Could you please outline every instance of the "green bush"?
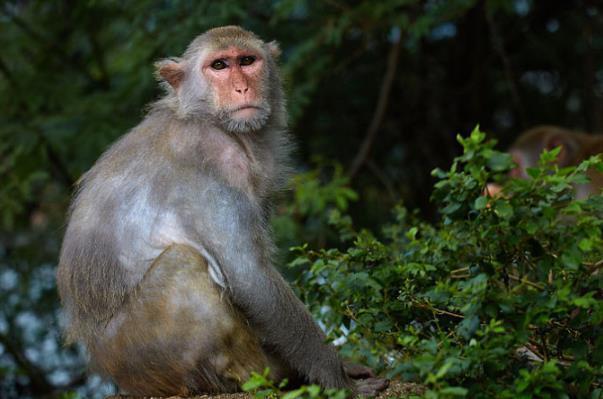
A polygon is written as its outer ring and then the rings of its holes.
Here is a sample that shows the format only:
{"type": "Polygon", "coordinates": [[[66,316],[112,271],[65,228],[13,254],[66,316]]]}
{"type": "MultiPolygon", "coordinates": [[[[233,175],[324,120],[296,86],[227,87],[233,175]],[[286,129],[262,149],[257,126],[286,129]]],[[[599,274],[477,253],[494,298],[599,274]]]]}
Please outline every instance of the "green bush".
{"type": "Polygon", "coordinates": [[[334,399],[346,399],[347,393],[343,390],[329,389],[323,390],[317,385],[312,385],[302,386],[293,390],[285,391],[288,381],[284,380],[277,384],[271,381],[268,376],[270,370],[266,369],[263,374],[253,373],[251,378],[242,387],[245,392],[253,392],[255,398],[261,399],[268,398],[295,399],[319,399],[323,398],[334,399]]]}
{"type": "Polygon", "coordinates": [[[378,236],[366,230],[355,231],[349,219],[333,206],[328,219],[341,238],[338,248],[314,250],[305,245],[294,249],[295,257],[290,266],[304,269],[297,285],[302,297],[333,338],[339,338],[343,355],[366,363],[394,377],[421,382],[426,387],[425,398],[467,397],[472,398],[600,398],[603,385],[602,226],[603,196],[594,196],[585,200],[574,200],[572,185],[586,181],[585,172],[590,168],[603,168],[601,160],[593,157],[577,167],[559,168],[554,164],[558,149],[542,155],[539,167],[529,170],[530,180],[509,180],[506,176],[513,163],[508,155],[494,150],[494,142],[485,142],[485,134],[476,129],[467,139],[457,138],[465,150],[448,171],[436,170],[432,174],[438,179],[432,197],[441,212],[441,221],[435,224],[425,223],[401,206],[394,209],[394,221],[378,236]],[[493,181],[502,184],[504,195],[494,198],[482,196],[486,184],[493,181]]]}

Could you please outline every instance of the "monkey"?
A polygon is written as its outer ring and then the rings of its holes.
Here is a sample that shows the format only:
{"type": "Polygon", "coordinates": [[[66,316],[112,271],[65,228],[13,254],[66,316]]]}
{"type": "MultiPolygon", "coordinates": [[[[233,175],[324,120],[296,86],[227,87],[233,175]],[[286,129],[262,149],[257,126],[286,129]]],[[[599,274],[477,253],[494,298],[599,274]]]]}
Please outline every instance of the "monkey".
{"type": "MultiPolygon", "coordinates": [[[[527,169],[538,166],[540,154],[545,150],[550,150],[556,147],[561,147],[556,162],[560,167],[575,166],[591,156],[603,153],[603,136],[574,131],[551,125],[542,125],[530,129],[522,133],[510,147],[508,151],[516,165],[508,174],[514,178],[528,178],[527,169]]],[[[587,184],[576,185],[575,194],[577,199],[583,199],[595,194],[599,194],[603,186],[603,174],[593,169],[589,169],[586,173],[590,180],[587,184]]],[[[501,187],[495,184],[488,184],[487,191],[489,195],[500,195],[501,187]]]]}
{"type": "Polygon", "coordinates": [[[282,189],[291,170],[290,159],[292,144],[288,131],[282,80],[277,66],[280,50],[277,42],[266,42],[238,25],[213,28],[193,39],[181,57],[164,59],[156,62],[156,76],[166,93],[151,105],[142,122],[114,143],[80,179],[71,204],[57,271],[57,284],[66,320],[66,341],[83,343],[89,355],[92,368],[113,380],[123,392],[134,395],[184,395],[238,391],[251,374],[269,368],[271,378],[317,384],[325,388],[349,389],[354,394],[370,396],[387,387],[387,380],[373,377],[355,381],[355,371],[347,372],[335,349],[272,263],[274,246],[268,222],[273,194],[282,189]]]}

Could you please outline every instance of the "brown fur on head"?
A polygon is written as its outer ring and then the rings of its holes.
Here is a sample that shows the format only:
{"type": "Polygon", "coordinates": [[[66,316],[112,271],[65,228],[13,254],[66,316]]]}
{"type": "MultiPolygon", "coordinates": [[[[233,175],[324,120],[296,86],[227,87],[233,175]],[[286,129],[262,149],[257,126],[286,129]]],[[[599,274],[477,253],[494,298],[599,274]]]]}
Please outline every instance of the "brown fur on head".
{"type": "Polygon", "coordinates": [[[168,94],[163,101],[183,119],[196,116],[208,117],[227,131],[233,133],[244,133],[258,131],[268,124],[275,109],[282,108],[282,94],[280,90],[280,78],[277,73],[275,63],[280,51],[276,42],[264,43],[254,34],[236,26],[228,26],[213,29],[199,36],[189,45],[182,58],[161,60],[156,64],[158,77],[167,84],[168,94]]]}
{"type": "MultiPolygon", "coordinates": [[[[521,134],[508,151],[518,166],[509,173],[514,177],[527,178],[527,168],[537,167],[541,153],[545,150],[549,151],[559,146],[561,148],[555,162],[561,167],[577,165],[591,156],[603,153],[603,135],[593,135],[549,125],[541,125],[528,130],[521,134]]],[[[586,172],[592,182],[576,186],[576,198],[584,198],[591,194],[598,193],[603,185],[603,175],[592,168],[586,172]]]]}
{"type": "Polygon", "coordinates": [[[537,166],[540,155],[545,150],[549,151],[557,147],[561,147],[557,159],[557,163],[562,167],[577,164],[586,157],[584,151],[592,138],[584,133],[568,130],[560,127],[547,125],[541,125],[523,132],[510,148],[509,151],[518,165],[510,174],[515,177],[527,177],[525,170],[528,168],[537,166]]]}

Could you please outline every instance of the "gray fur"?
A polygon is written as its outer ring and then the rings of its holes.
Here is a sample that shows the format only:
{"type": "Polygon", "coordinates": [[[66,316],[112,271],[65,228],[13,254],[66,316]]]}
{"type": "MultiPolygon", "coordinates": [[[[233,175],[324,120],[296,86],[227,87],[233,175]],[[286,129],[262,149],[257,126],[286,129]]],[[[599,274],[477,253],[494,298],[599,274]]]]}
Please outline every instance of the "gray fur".
{"type": "MultiPolygon", "coordinates": [[[[280,77],[273,56],[275,45],[262,42],[254,35],[235,26],[213,29],[195,39],[178,62],[186,65],[187,73],[180,91],[168,87],[165,96],[150,107],[149,113],[141,123],[112,146],[82,178],[72,204],[58,269],[58,287],[68,319],[68,341],[81,341],[89,348],[115,332],[120,320],[128,317],[126,304],[137,290],[156,285],[157,281],[143,282],[151,264],[169,245],[182,244],[195,248],[208,262],[210,275],[242,313],[258,336],[268,356],[275,356],[308,381],[327,387],[350,387],[349,382],[333,347],[325,343],[325,337],[301,302],[272,265],[273,244],[267,222],[271,194],[281,189],[289,173],[290,140],[286,131],[286,115],[280,77]],[[200,82],[193,83],[192,71],[204,50],[233,44],[261,48],[267,61],[265,85],[268,89],[266,113],[248,126],[235,126],[212,107],[211,89],[200,82]],[[239,166],[245,173],[236,173],[239,166]]],[[[182,343],[183,347],[204,341],[203,335],[182,343]]],[[[177,353],[179,348],[170,348],[170,353],[177,353]]]]}

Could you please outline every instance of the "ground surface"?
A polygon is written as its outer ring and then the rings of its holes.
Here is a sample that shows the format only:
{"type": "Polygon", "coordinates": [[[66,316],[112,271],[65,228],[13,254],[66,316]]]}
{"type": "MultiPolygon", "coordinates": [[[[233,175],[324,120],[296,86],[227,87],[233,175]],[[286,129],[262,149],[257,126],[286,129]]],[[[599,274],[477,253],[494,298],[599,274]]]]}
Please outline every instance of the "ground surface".
{"type": "MultiPolygon", "coordinates": [[[[412,394],[417,394],[422,392],[422,389],[420,385],[413,383],[409,383],[397,381],[391,381],[389,387],[378,395],[375,399],[398,398],[404,398],[412,394]]],[[[244,393],[237,393],[233,394],[203,395],[185,398],[177,396],[168,397],[170,399],[249,399],[254,397],[252,395],[244,393]]],[[[145,397],[135,396],[118,395],[105,398],[107,399],[159,399],[165,397],[145,397]]]]}

